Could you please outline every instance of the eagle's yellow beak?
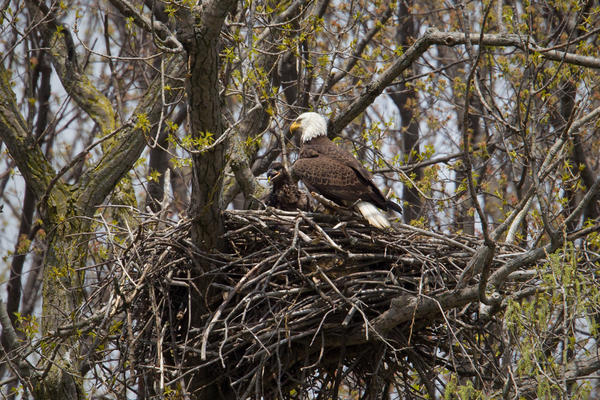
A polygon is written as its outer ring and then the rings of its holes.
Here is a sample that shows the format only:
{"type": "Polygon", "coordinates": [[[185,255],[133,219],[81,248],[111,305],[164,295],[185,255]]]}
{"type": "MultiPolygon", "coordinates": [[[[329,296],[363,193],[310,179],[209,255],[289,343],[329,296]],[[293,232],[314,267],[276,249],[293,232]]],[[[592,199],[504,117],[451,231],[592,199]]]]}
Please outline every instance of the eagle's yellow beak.
{"type": "Polygon", "coordinates": [[[296,120],[290,126],[290,131],[293,135],[297,129],[298,130],[301,126],[301,124],[300,122],[296,120]]]}

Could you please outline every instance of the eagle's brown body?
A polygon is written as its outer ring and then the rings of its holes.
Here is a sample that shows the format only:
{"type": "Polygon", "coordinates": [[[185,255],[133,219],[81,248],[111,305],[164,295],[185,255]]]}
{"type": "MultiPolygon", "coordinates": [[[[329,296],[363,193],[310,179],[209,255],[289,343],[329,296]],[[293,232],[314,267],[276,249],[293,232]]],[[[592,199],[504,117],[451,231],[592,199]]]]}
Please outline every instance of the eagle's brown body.
{"type": "Polygon", "coordinates": [[[350,205],[359,200],[369,201],[378,207],[387,210],[388,206],[385,198],[372,181],[372,176],[352,155],[336,145],[325,136],[318,136],[303,144],[298,159],[293,166],[293,173],[302,180],[309,190],[316,192],[341,205],[350,205]]]}

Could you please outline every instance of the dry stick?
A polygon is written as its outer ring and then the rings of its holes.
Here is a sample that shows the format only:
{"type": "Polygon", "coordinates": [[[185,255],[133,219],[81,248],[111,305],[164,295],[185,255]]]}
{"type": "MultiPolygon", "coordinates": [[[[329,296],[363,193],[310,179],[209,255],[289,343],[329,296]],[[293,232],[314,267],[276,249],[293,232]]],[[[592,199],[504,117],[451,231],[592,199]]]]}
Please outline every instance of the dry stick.
{"type": "MultiPolygon", "coordinates": [[[[164,359],[162,347],[163,337],[164,331],[168,324],[165,324],[160,331],[157,330],[157,355],[159,359],[159,365],[160,377],[159,386],[161,393],[164,392],[164,386],[165,382],[164,377],[164,359]]],[[[151,286],[149,291],[150,295],[151,303],[155,319],[156,327],[158,329],[161,325],[156,298],[153,285],[151,286]]]]}
{"type": "Polygon", "coordinates": [[[352,215],[352,211],[349,208],[343,207],[334,202],[315,192],[310,192],[311,196],[317,200],[320,203],[326,207],[335,210],[341,214],[344,215],[352,215]]]}
{"type": "Polygon", "coordinates": [[[420,234],[436,238],[458,247],[470,253],[475,254],[476,250],[455,240],[440,234],[409,225],[403,224],[399,224],[396,226],[403,228],[411,230],[420,234]]]}
{"type": "Polygon", "coordinates": [[[301,212],[300,215],[302,219],[319,232],[334,249],[343,253],[349,253],[348,251],[341,248],[322,228],[311,219],[307,217],[304,213],[301,212]]]}
{"type": "MultiPolygon", "coordinates": [[[[347,314],[341,325],[344,327],[348,327],[352,319],[352,318],[358,309],[356,305],[355,301],[350,301],[352,302],[352,306],[348,313],[347,314]]],[[[364,290],[364,286],[363,284],[359,290],[359,291],[363,291],[364,290]]]]}
{"type": "MultiPolygon", "coordinates": [[[[409,333],[407,341],[407,346],[410,346],[411,341],[416,317],[416,311],[417,307],[415,307],[413,312],[412,315],[409,328],[409,333]]],[[[423,280],[423,276],[422,273],[419,279],[419,284],[418,289],[417,298],[421,296],[422,294],[423,280]]]]}

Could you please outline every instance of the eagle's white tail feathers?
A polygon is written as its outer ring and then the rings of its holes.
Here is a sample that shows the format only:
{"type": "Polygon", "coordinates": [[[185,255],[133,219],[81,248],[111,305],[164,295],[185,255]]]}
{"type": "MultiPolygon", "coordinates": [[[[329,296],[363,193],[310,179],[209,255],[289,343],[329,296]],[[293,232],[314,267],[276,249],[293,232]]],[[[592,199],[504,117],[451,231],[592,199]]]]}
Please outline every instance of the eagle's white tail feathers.
{"type": "Polygon", "coordinates": [[[368,222],[372,225],[380,229],[390,228],[390,223],[384,214],[374,205],[368,202],[361,201],[356,204],[356,207],[368,222]]]}

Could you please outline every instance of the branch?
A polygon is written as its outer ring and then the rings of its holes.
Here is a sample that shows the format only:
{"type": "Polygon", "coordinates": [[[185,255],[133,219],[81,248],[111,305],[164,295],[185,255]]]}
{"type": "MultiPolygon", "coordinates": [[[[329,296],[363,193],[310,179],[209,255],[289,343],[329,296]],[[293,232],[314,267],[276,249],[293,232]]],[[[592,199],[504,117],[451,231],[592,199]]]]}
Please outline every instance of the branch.
{"type": "Polygon", "coordinates": [[[517,213],[515,218],[509,228],[505,241],[507,243],[514,243],[516,236],[518,230],[522,222],[528,214],[531,206],[533,202],[533,196],[528,198],[528,199],[524,207],[517,213]]]}
{"type": "Polygon", "coordinates": [[[150,19],[139,12],[137,8],[132,5],[128,0],[110,0],[111,4],[120,11],[123,16],[126,17],[132,18],[135,24],[149,33],[153,34],[153,37],[160,39],[161,43],[157,43],[155,40],[155,45],[159,48],[164,51],[175,53],[183,52],[183,46],[165,24],[160,21],[150,19]]]}
{"type": "Polygon", "coordinates": [[[493,260],[495,249],[495,245],[493,241],[487,244],[485,243],[478,247],[476,252],[468,262],[467,266],[461,274],[458,281],[457,286],[458,289],[464,288],[472,277],[480,273],[485,268],[490,265],[493,260]]]}
{"type": "Polygon", "coordinates": [[[7,305],[7,311],[13,322],[16,318],[15,313],[19,311],[19,307],[21,298],[21,282],[23,267],[32,241],[39,228],[32,229],[32,220],[35,209],[36,199],[26,183],[22,210],[20,220],[20,224],[13,258],[10,267],[10,277],[7,286],[7,293],[6,297],[7,305]]]}
{"type": "Polygon", "coordinates": [[[5,70],[3,65],[0,63],[0,137],[7,147],[10,155],[12,157],[29,187],[37,198],[41,198],[55,173],[52,167],[46,159],[34,139],[28,133],[25,121],[18,110],[16,102],[16,98],[10,84],[11,78],[9,72],[5,70]]]}
{"type": "MultiPolygon", "coordinates": [[[[239,123],[239,128],[235,129],[230,155],[231,159],[230,166],[235,176],[235,183],[231,177],[225,180],[222,204],[225,207],[241,189],[247,199],[253,198],[260,198],[266,189],[258,182],[253,172],[252,165],[260,146],[246,146],[243,142],[251,136],[260,134],[268,128],[271,116],[268,110],[274,107],[272,99],[267,96],[263,96],[258,93],[244,95],[244,109],[247,109],[239,123]]],[[[277,62],[279,55],[278,44],[281,40],[284,31],[280,29],[274,29],[274,27],[298,17],[302,11],[301,6],[305,4],[306,0],[296,1],[282,12],[274,17],[272,23],[267,26],[258,38],[247,51],[258,50],[257,55],[252,58],[252,67],[270,74],[277,74],[277,62]]],[[[273,82],[274,78],[270,76],[269,82],[273,82]]]]}
{"type": "MultiPolygon", "coordinates": [[[[373,320],[371,329],[376,329],[379,334],[383,336],[398,325],[412,320],[414,315],[421,319],[432,319],[443,311],[463,306],[478,299],[481,289],[478,284],[447,292],[435,297],[429,297],[409,295],[400,296],[392,300],[389,309],[373,320]]],[[[491,275],[489,279],[490,284],[498,288],[504,283],[510,273],[525,265],[530,265],[556,250],[563,242],[551,243],[543,247],[533,249],[513,258],[491,275]]],[[[347,335],[347,344],[364,342],[365,338],[364,327],[347,335]]],[[[593,226],[587,233],[598,230],[600,226],[593,226]]],[[[485,254],[481,254],[481,257],[474,256],[472,260],[484,258],[485,254]]],[[[574,240],[574,237],[566,236],[565,240],[574,240]]],[[[478,249],[478,253],[486,247],[482,246],[478,249]]]]}
{"type": "MultiPolygon", "coordinates": [[[[404,295],[392,299],[388,310],[384,312],[372,320],[369,329],[373,329],[380,335],[384,337],[389,332],[400,324],[412,321],[415,316],[419,319],[423,319],[432,320],[444,311],[454,308],[462,307],[478,299],[478,287],[477,285],[458,290],[444,293],[437,297],[404,295]]],[[[340,339],[336,339],[348,345],[364,343],[366,335],[364,325],[340,339]]],[[[378,335],[372,335],[373,339],[378,338],[378,335]]],[[[327,344],[336,344],[335,340],[327,344]]]]}
{"type": "Polygon", "coordinates": [[[550,243],[548,245],[530,250],[515,258],[494,272],[489,279],[490,284],[498,288],[504,283],[510,273],[515,271],[522,266],[532,264],[549,254],[555,251],[559,243],[554,244],[550,243]]]}
{"type": "MultiPolygon", "coordinates": [[[[257,98],[255,106],[249,110],[237,126],[230,128],[234,130],[229,153],[230,161],[230,166],[235,175],[235,179],[247,200],[254,198],[261,198],[267,189],[261,185],[253,174],[251,167],[252,161],[255,157],[260,146],[246,144],[246,140],[254,135],[258,135],[265,131],[269,125],[270,115],[266,112],[267,100],[261,101],[257,98]]],[[[222,201],[222,207],[226,207],[229,199],[224,198],[222,201]]],[[[245,100],[245,107],[250,107],[249,101],[245,100]]],[[[232,181],[227,183],[231,185],[232,181]]]]}
{"type": "Polygon", "coordinates": [[[318,93],[326,93],[338,82],[347,75],[361,58],[364,50],[374,37],[385,25],[394,12],[394,7],[390,4],[379,20],[374,23],[372,28],[366,33],[356,45],[353,53],[349,57],[344,66],[340,67],[338,72],[329,74],[327,80],[317,92],[318,93]]]}
{"type": "MultiPolygon", "coordinates": [[[[512,243],[518,227],[527,214],[528,210],[531,206],[535,188],[531,187],[525,196],[523,196],[518,204],[511,213],[492,233],[493,240],[498,240],[507,228],[509,229],[505,242],[512,243]]],[[[555,157],[566,142],[566,138],[563,134],[547,152],[546,156],[542,164],[537,180],[542,180],[553,170],[556,164],[555,157]]],[[[576,120],[572,121],[572,124],[568,127],[566,136],[572,136],[578,134],[580,128],[600,114],[600,106],[591,112],[576,120]]],[[[565,220],[564,224],[566,224],[572,219],[576,217],[581,210],[578,206],[577,209],[565,220]]],[[[585,207],[592,198],[586,195],[585,202],[580,202],[580,207],[585,207]]],[[[597,190],[597,185],[592,185],[592,194],[597,190]]]]}
{"type": "MultiPolygon", "coordinates": [[[[597,355],[580,360],[575,360],[567,365],[564,376],[564,378],[568,384],[572,384],[581,379],[589,379],[589,375],[600,370],[600,360],[597,355]]],[[[522,382],[518,385],[520,398],[537,398],[536,394],[538,389],[539,383],[534,379],[536,378],[528,378],[522,379],[522,382]]]]}
{"type": "MultiPolygon", "coordinates": [[[[472,92],[471,87],[473,81],[476,75],[477,67],[482,55],[482,48],[480,46],[468,75],[467,80],[465,93],[463,119],[462,127],[463,151],[463,161],[465,165],[468,187],[471,199],[479,217],[484,239],[484,245],[492,251],[490,258],[493,256],[494,245],[489,236],[487,218],[478,199],[473,179],[473,169],[470,150],[472,136],[473,136],[469,118],[469,110],[472,92]]],[[[472,42],[468,39],[466,42],[468,54],[473,58],[472,42]]],[[[486,8],[482,23],[482,30],[486,20],[491,7],[491,2],[486,8]]],[[[483,35],[483,29],[480,34],[480,42],[483,35]]],[[[470,40],[470,34],[464,35],[470,40]]],[[[464,27],[468,30],[468,24],[464,27]]],[[[464,10],[463,6],[460,10],[464,10]]]]}
{"type": "Polygon", "coordinates": [[[569,216],[567,217],[563,223],[566,227],[572,221],[578,218],[583,209],[587,206],[594,197],[600,190],[600,176],[589,189],[583,198],[569,216]]]}
{"type": "Polygon", "coordinates": [[[485,34],[473,33],[469,35],[457,32],[442,32],[431,28],[411,46],[381,74],[373,79],[371,83],[365,88],[363,93],[332,121],[329,133],[335,136],[347,125],[362,112],[404,71],[408,68],[433,45],[451,46],[462,45],[468,42],[477,45],[508,47],[514,47],[526,52],[539,54],[544,59],[555,61],[561,61],[567,63],[596,69],[600,69],[600,58],[585,56],[562,51],[541,48],[534,43],[531,38],[515,34],[485,34]]]}
{"type": "Polygon", "coordinates": [[[86,212],[93,212],[95,206],[100,204],[124,174],[131,169],[146,145],[146,137],[158,128],[161,120],[164,116],[164,106],[174,101],[179,94],[178,90],[164,90],[164,86],[180,87],[181,83],[174,78],[184,74],[185,62],[181,56],[173,56],[167,63],[165,69],[170,71],[170,76],[157,76],[150,86],[132,114],[132,121],[124,125],[126,129],[118,129],[115,136],[104,150],[104,155],[96,167],[86,172],[81,180],[82,184],[79,189],[78,204],[86,212]],[[146,124],[137,124],[133,122],[142,115],[148,120],[148,124],[153,127],[149,132],[146,124]]]}
{"type": "Polygon", "coordinates": [[[108,98],[98,91],[89,78],[80,68],[72,36],[68,28],[64,25],[56,21],[54,14],[45,4],[39,1],[35,2],[29,1],[28,5],[32,14],[41,13],[42,22],[40,28],[43,34],[50,38],[50,53],[52,57],[52,63],[65,90],[80,108],[84,110],[99,127],[102,134],[113,131],[116,127],[116,115],[108,98]]]}
{"type": "Polygon", "coordinates": [[[569,383],[571,383],[578,379],[595,372],[600,370],[600,359],[597,355],[583,360],[575,360],[571,363],[569,365],[566,372],[566,378],[569,383]]]}
{"type": "MultiPolygon", "coordinates": [[[[248,155],[244,153],[244,144],[238,134],[233,136],[232,150],[230,154],[230,166],[235,176],[235,180],[241,189],[244,195],[247,200],[256,199],[260,199],[266,194],[267,190],[264,186],[260,184],[258,180],[253,174],[249,164],[249,159],[248,155]]],[[[227,204],[224,199],[222,206],[226,208],[227,204]]]]}

